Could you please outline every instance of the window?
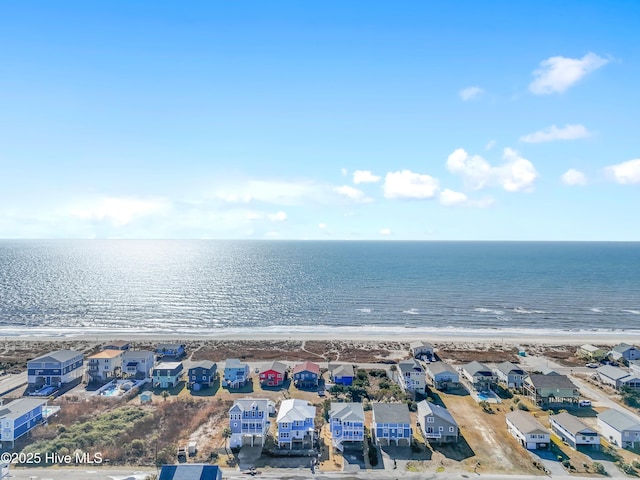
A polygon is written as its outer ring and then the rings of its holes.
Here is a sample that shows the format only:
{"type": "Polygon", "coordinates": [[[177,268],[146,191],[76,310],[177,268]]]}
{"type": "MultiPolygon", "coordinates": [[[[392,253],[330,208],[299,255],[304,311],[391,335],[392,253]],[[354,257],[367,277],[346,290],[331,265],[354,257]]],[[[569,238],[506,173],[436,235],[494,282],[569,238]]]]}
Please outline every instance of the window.
{"type": "Polygon", "coordinates": [[[289,438],[289,432],[281,432],[280,435],[281,438],[289,438]]]}
{"type": "Polygon", "coordinates": [[[455,427],[451,426],[449,428],[449,432],[452,433],[456,432],[455,431],[455,427]]]}
{"type": "Polygon", "coordinates": [[[289,427],[289,423],[288,422],[285,422],[281,423],[281,428],[286,429],[290,428],[289,427]]]}
{"type": "Polygon", "coordinates": [[[434,417],[427,417],[427,422],[430,423],[434,423],[434,417]]]}
{"type": "Polygon", "coordinates": [[[445,429],[444,428],[443,426],[439,426],[438,429],[439,432],[441,432],[445,429]]]}

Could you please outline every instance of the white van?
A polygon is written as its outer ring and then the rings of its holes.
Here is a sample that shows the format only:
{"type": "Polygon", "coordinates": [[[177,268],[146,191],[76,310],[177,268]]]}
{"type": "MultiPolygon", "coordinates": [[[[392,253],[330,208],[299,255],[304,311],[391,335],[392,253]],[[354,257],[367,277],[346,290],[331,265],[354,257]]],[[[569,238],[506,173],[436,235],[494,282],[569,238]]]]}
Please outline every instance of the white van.
{"type": "Polygon", "coordinates": [[[592,406],[592,402],[589,400],[580,400],[579,402],[579,406],[582,407],[590,407],[592,406]]]}

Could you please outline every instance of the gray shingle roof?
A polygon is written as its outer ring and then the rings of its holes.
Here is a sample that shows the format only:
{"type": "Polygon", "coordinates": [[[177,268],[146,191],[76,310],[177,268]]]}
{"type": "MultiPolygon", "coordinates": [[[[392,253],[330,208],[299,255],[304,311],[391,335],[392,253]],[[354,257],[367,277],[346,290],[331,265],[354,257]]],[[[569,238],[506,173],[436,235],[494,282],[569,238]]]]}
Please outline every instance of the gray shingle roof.
{"type": "Polygon", "coordinates": [[[454,374],[458,377],[458,373],[454,367],[450,365],[445,362],[435,362],[428,364],[427,369],[434,375],[447,372],[448,373],[454,374]]]}
{"type": "Polygon", "coordinates": [[[640,431],[640,422],[637,422],[634,418],[627,414],[615,409],[609,409],[598,414],[598,419],[611,426],[616,430],[621,432],[627,430],[636,431],[640,431]]]}
{"type": "Polygon", "coordinates": [[[388,423],[409,424],[411,423],[408,405],[404,403],[373,403],[372,406],[373,414],[373,418],[376,423],[388,423]]]}
{"type": "Polygon", "coordinates": [[[330,409],[330,417],[335,418],[339,418],[342,422],[349,421],[353,422],[358,421],[364,422],[364,411],[361,403],[348,402],[342,403],[332,401],[330,409]]]}
{"type": "Polygon", "coordinates": [[[31,361],[43,362],[48,361],[54,361],[62,363],[66,362],[73,359],[79,355],[83,356],[81,352],[70,350],[60,350],[43,355],[32,360],[31,361]]]}
{"type": "Polygon", "coordinates": [[[507,375],[513,372],[514,374],[519,375],[523,375],[526,373],[521,367],[511,362],[507,361],[496,365],[496,370],[497,370],[507,375]]]}
{"type": "Polygon", "coordinates": [[[477,374],[490,375],[494,375],[490,368],[483,364],[476,361],[474,361],[467,364],[462,367],[466,372],[473,376],[477,374]]]}
{"type": "Polygon", "coordinates": [[[424,372],[424,370],[419,362],[413,359],[402,361],[398,363],[398,369],[403,373],[409,372],[413,371],[424,372]]]}
{"type": "Polygon", "coordinates": [[[418,411],[418,415],[422,422],[425,416],[433,415],[453,425],[457,426],[457,422],[446,408],[442,407],[427,401],[428,400],[423,400],[417,404],[418,411]]]}
{"type": "Polygon", "coordinates": [[[329,369],[332,376],[337,377],[355,377],[355,373],[352,365],[348,364],[344,365],[329,365],[329,369]]]}
{"type": "Polygon", "coordinates": [[[531,415],[521,411],[515,411],[507,414],[506,417],[522,434],[550,434],[550,432],[531,415]]]}
{"type": "Polygon", "coordinates": [[[216,366],[215,362],[208,360],[203,360],[194,364],[191,368],[192,369],[199,368],[203,368],[207,370],[211,370],[214,366],[216,366]]]}
{"type": "Polygon", "coordinates": [[[621,344],[615,346],[612,350],[613,351],[621,354],[627,351],[627,350],[635,348],[634,346],[625,343],[621,343],[621,344]]]}
{"type": "Polygon", "coordinates": [[[537,374],[529,375],[528,379],[532,385],[536,388],[566,388],[577,389],[577,388],[566,375],[554,374],[545,375],[537,374]]]}
{"type": "Polygon", "coordinates": [[[19,398],[3,406],[0,412],[0,416],[7,418],[15,419],[24,415],[40,405],[44,406],[48,402],[45,400],[26,398],[19,398]]]}
{"type": "Polygon", "coordinates": [[[599,375],[605,376],[613,380],[619,380],[630,375],[631,374],[627,371],[618,367],[613,366],[609,365],[604,365],[604,366],[597,368],[596,371],[599,375]]]}
{"type": "Polygon", "coordinates": [[[552,421],[563,427],[564,430],[566,430],[575,436],[584,431],[596,432],[594,430],[585,424],[576,417],[568,413],[564,412],[549,417],[550,421],[552,421]]]}

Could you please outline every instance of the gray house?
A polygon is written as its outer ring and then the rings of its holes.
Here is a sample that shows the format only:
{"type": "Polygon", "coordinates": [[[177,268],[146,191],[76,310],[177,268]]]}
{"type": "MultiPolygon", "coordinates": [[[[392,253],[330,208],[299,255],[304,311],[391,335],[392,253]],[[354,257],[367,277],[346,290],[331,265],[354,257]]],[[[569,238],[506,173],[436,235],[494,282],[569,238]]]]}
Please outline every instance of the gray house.
{"type": "Polygon", "coordinates": [[[600,435],[593,429],[585,424],[576,417],[568,413],[564,412],[549,417],[550,424],[553,431],[565,442],[569,444],[572,448],[576,449],[580,447],[589,447],[593,449],[600,449],[600,435]]]}
{"type": "Polygon", "coordinates": [[[426,372],[434,387],[439,390],[446,390],[450,388],[457,388],[459,384],[459,375],[454,367],[444,362],[433,362],[427,365],[426,372]]]}
{"type": "Polygon", "coordinates": [[[372,419],[372,432],[378,445],[403,445],[410,446],[412,434],[411,423],[408,405],[405,403],[372,403],[373,414],[372,419]]]}
{"type": "Polygon", "coordinates": [[[524,377],[528,374],[524,370],[511,362],[507,361],[496,365],[495,369],[494,369],[498,382],[509,388],[518,389],[522,388],[524,377]]]}
{"type": "Polygon", "coordinates": [[[443,443],[458,442],[459,429],[458,424],[448,410],[425,400],[417,403],[417,410],[419,426],[425,438],[428,442],[443,443]]]}
{"type": "Polygon", "coordinates": [[[432,357],[434,352],[434,348],[432,344],[427,342],[421,341],[415,341],[410,343],[410,351],[413,356],[417,358],[423,356],[432,357]]]}
{"type": "Polygon", "coordinates": [[[611,444],[624,448],[635,448],[640,442],[640,423],[629,415],[618,410],[613,409],[609,409],[598,414],[598,427],[603,437],[608,440],[611,444]]]}
{"type": "Polygon", "coordinates": [[[480,391],[491,389],[492,386],[496,384],[497,378],[489,367],[477,361],[472,362],[462,366],[460,371],[462,375],[472,386],[475,390],[480,391]]]}
{"type": "Polygon", "coordinates": [[[636,360],[640,359],[640,349],[636,348],[635,346],[629,345],[625,343],[621,343],[613,348],[609,355],[615,360],[619,360],[623,359],[627,361],[636,360]]]}

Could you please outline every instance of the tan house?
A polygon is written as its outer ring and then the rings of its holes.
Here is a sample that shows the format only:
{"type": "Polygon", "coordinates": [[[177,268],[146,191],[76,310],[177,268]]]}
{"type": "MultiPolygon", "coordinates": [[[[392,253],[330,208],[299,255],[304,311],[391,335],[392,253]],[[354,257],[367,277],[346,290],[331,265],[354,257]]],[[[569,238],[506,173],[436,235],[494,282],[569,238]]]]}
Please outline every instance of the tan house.
{"type": "Polygon", "coordinates": [[[589,344],[585,344],[578,347],[577,356],[590,360],[600,360],[606,357],[608,353],[608,350],[589,344]]]}
{"type": "Polygon", "coordinates": [[[90,382],[93,381],[103,382],[115,378],[120,377],[122,372],[122,361],[125,350],[116,350],[106,349],[88,357],[87,360],[87,373],[90,382]]]}

